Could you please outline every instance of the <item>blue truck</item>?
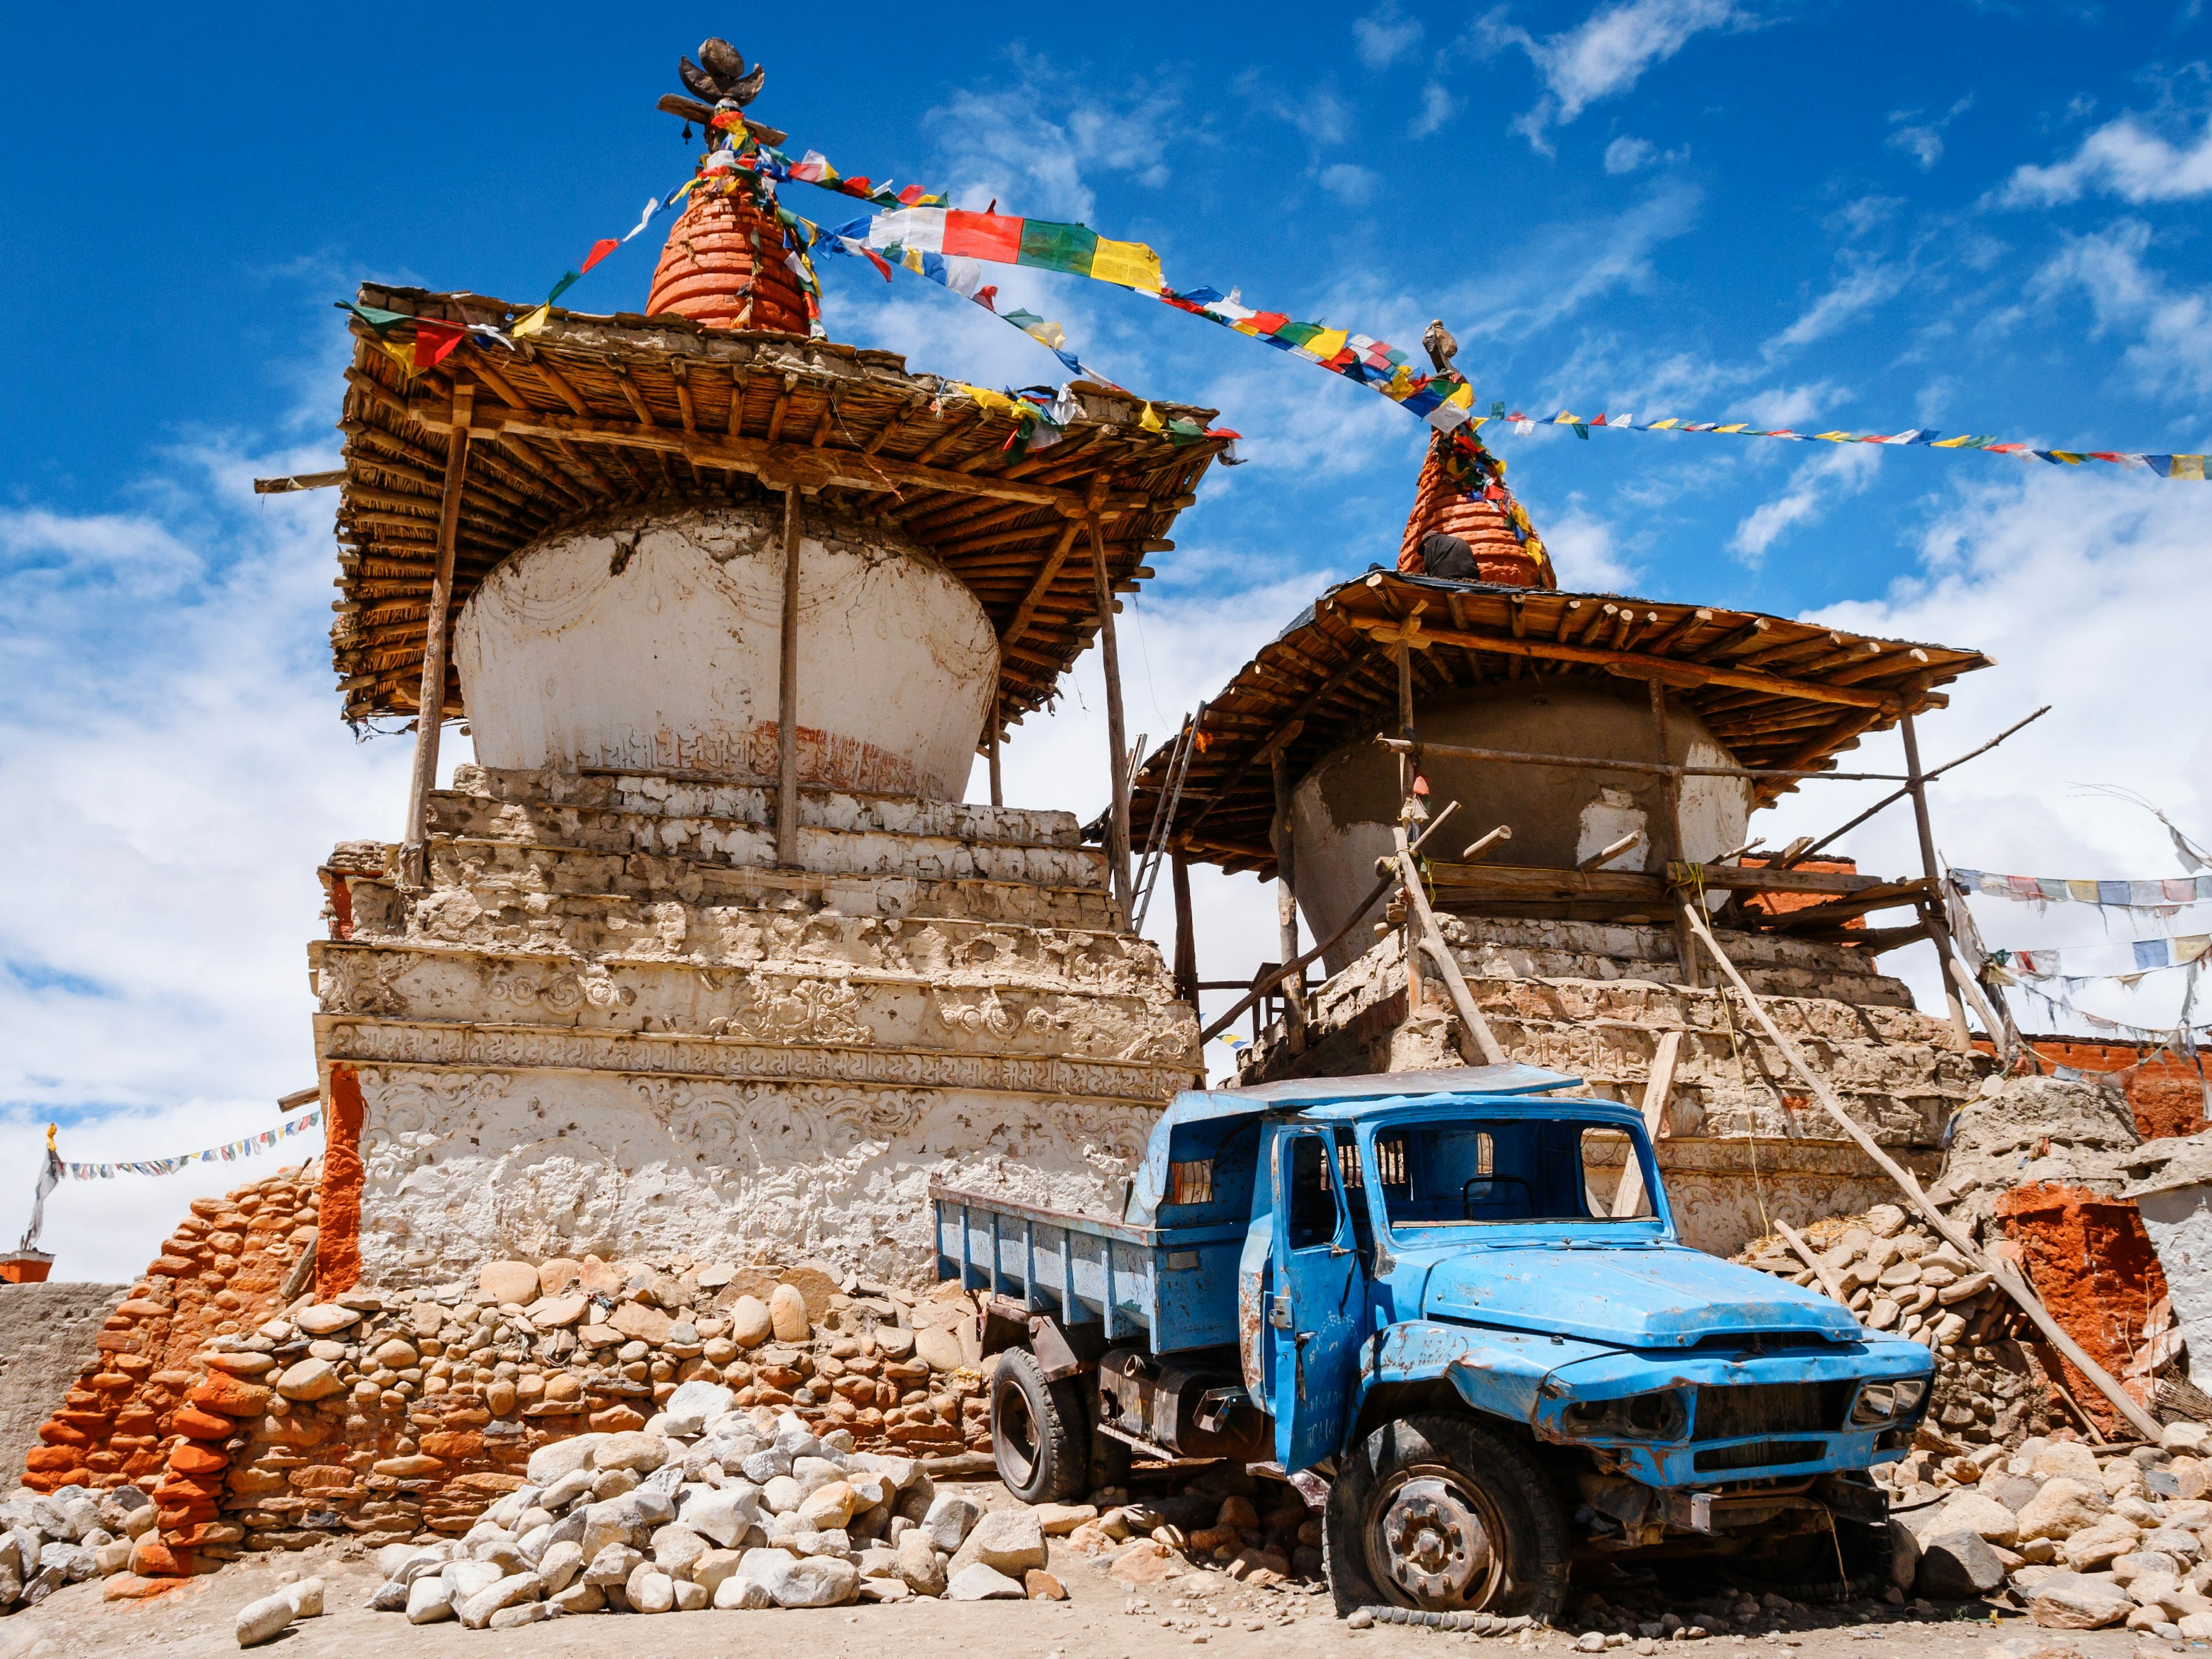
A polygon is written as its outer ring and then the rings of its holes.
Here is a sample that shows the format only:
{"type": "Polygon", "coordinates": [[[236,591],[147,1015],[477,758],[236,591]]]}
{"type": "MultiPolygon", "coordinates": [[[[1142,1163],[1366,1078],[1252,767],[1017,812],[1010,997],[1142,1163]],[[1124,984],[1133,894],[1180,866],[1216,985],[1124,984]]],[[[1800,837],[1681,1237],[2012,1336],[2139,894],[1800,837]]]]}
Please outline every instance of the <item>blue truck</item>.
{"type": "Polygon", "coordinates": [[[1364,1607],[1548,1618],[1560,1610],[1577,1559],[1711,1556],[1739,1583],[1864,1589],[1888,1567],[1886,1496],[1866,1471],[1903,1455],[1928,1405],[1933,1358],[1916,1341],[1865,1329],[1833,1301],[1680,1243],[1640,1114],[1610,1099],[1559,1096],[1575,1079],[1510,1064],[1183,1092],[1157,1123],[1118,1219],[1104,1220],[933,1184],[937,1273],[981,1293],[994,1460],[1007,1486],[1031,1503],[1068,1498],[1091,1485],[1093,1459],[1233,1459],[1316,1491],[1322,1480],[1326,1568],[1340,1613],[1364,1607]]]}

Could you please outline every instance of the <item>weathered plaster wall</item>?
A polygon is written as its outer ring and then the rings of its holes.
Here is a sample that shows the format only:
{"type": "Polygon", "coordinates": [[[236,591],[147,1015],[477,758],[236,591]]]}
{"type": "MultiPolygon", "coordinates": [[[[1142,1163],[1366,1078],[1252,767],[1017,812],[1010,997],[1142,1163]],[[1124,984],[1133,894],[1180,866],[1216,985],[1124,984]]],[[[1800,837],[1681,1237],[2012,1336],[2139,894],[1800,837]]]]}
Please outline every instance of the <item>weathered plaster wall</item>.
{"type": "MultiPolygon", "coordinates": [[[[1430,754],[1423,758],[1432,811],[1455,799],[1461,804],[1451,844],[1462,846],[1501,823],[1512,828],[1513,840],[1492,861],[1554,868],[1571,867],[1631,830],[1646,830],[1644,842],[1606,867],[1626,870],[1651,869],[1664,854],[1648,830],[1663,817],[1663,791],[1656,777],[1580,768],[1498,764],[1430,754]]],[[[1417,708],[1421,737],[1431,742],[1514,751],[1644,762],[1656,759],[1657,742],[1646,690],[1640,684],[1620,690],[1530,680],[1496,684],[1459,696],[1422,699],[1417,708]]],[[[1396,756],[1370,741],[1347,744],[1321,761],[1296,787],[1292,806],[1300,908],[1315,939],[1329,938],[1373,884],[1375,860],[1392,852],[1391,829],[1401,808],[1396,756]]],[[[1680,803],[1685,857],[1709,860],[1741,845],[1749,806],[1748,788],[1731,777],[1683,779],[1680,803]]],[[[1668,711],[1669,758],[1677,764],[1728,769],[1734,762],[1693,714],[1680,707],[1668,711]]],[[[1359,956],[1367,941],[1356,931],[1323,960],[1333,974],[1359,956]]]]}
{"type": "Polygon", "coordinates": [[[0,1286],[0,1489],[12,1489],[22,1480],[27,1451],[38,1443],[38,1428],[81,1372],[89,1366],[104,1321],[131,1287],[82,1282],[50,1282],[42,1284],[0,1286]]]}
{"type": "Polygon", "coordinates": [[[825,1255],[891,1282],[925,1281],[930,1274],[928,1181],[988,1186],[1031,1202],[1115,1212],[1158,1110],[1153,1103],[1032,1099],[963,1091],[729,1083],[597,1073],[376,1066],[360,1068],[365,1104],[362,1281],[382,1291],[444,1282],[487,1258],[672,1254],[742,1261],[778,1252],[825,1255]]]}
{"type": "MultiPolygon", "coordinates": [[[[471,597],[456,625],[455,655],[478,757],[487,766],[680,769],[772,777],[775,769],[783,559],[781,512],[766,506],[734,504],[621,515],[552,536],[507,558],[471,597]]],[[[998,669],[995,634],[972,592],[898,532],[807,508],[800,515],[799,705],[801,775],[809,781],[948,799],[963,793],[998,669]]]]}

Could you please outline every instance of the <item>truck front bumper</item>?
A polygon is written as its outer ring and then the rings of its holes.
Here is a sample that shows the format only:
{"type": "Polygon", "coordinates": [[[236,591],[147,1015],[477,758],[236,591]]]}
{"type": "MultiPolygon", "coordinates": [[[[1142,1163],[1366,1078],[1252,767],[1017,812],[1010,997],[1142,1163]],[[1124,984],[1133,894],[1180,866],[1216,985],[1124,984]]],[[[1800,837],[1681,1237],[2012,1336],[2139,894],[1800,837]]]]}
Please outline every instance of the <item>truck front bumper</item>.
{"type": "MultiPolygon", "coordinates": [[[[1928,1350],[1912,1342],[1878,1340],[1761,1352],[1747,1350],[1671,1354],[1614,1351],[1570,1360],[1544,1375],[1528,1421],[1540,1440],[1589,1450],[1601,1468],[1661,1489],[1711,1487],[1752,1480],[1799,1479],[1838,1470],[1860,1470],[1902,1455],[1925,1407],[1933,1365],[1928,1350]]],[[[1447,1368],[1455,1389],[1471,1404],[1479,1404],[1481,1382],[1462,1361],[1447,1368]]]]}

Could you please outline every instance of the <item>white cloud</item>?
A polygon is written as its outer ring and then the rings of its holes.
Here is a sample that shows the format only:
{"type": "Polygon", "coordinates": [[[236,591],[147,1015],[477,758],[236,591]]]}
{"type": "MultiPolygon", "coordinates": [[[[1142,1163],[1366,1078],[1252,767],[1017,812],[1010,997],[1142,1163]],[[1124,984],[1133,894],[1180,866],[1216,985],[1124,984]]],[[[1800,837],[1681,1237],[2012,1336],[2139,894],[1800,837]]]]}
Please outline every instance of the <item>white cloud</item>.
{"type": "Polygon", "coordinates": [[[1424,26],[1418,19],[1405,17],[1394,0],[1384,0],[1373,12],[1352,22],[1356,53],[1368,69],[1381,70],[1418,46],[1423,36],[1424,26]]]}
{"type": "Polygon", "coordinates": [[[1540,150],[1547,149],[1546,129],[1571,123],[1590,104],[1631,89],[1650,66],[1672,57],[1699,33],[1751,21],[1732,0],[1620,0],[1593,13],[1576,27],[1539,40],[1494,13],[1477,23],[1477,50],[1490,52],[1516,46],[1530,58],[1547,88],[1547,96],[1512,125],[1540,150]]]}
{"type": "Polygon", "coordinates": [[[1662,175],[1656,177],[1642,201],[1620,212],[1591,219],[1559,222],[1530,230],[1518,258],[1487,267],[1448,299],[1449,315],[1467,319],[1453,327],[1462,342],[1473,337],[1522,338],[1618,289],[1639,287],[1651,277],[1651,255],[1658,246],[1694,228],[1703,198],[1696,186],[1662,175]]]}
{"type": "Polygon", "coordinates": [[[1455,112],[1457,105],[1448,88],[1440,82],[1431,81],[1423,87],[1421,110],[1410,124],[1407,130],[1410,137],[1419,138],[1428,137],[1441,130],[1455,112]]]}
{"type": "Polygon", "coordinates": [[[2212,391],[2212,289],[2176,289],[2142,261],[2152,239],[2149,227],[2138,220],[2120,220],[2099,234],[2068,239],[2061,251],[2041,268],[2029,284],[2030,298],[2045,301],[2076,288],[2090,302],[2099,334],[2124,331],[2138,336],[2123,356],[2142,386],[2153,393],[2177,391],[2201,395],[2212,391]]]}
{"type": "Polygon", "coordinates": [[[1370,169],[1350,162],[1336,162],[1322,168],[1317,176],[1319,183],[1331,194],[1348,204],[1358,205],[1370,199],[1380,176],[1370,169]]]}
{"type": "Polygon", "coordinates": [[[949,167],[951,192],[957,202],[980,207],[995,197],[1011,211],[1090,220],[1096,200],[1083,175],[1087,168],[1127,173],[1146,185],[1159,186],[1171,176],[1164,157],[1171,138],[1190,137],[1191,124],[1182,117],[1180,88],[1140,82],[1111,96],[1063,76],[1043,61],[1021,54],[1016,84],[1000,90],[963,89],[922,118],[949,167]]]}
{"type": "Polygon", "coordinates": [[[1575,592],[1629,592],[1638,578],[1638,568],[1624,556],[1617,544],[1613,525],[1589,513],[1579,499],[1571,497],[1565,511],[1551,514],[1542,529],[1543,538],[1554,560],[1560,588],[1575,592]]]}
{"type": "Polygon", "coordinates": [[[2147,126],[2141,117],[2129,112],[2089,133],[2069,158],[2047,167],[2027,165],[2018,167],[1996,198],[2001,206],[2039,206],[2074,201],[2090,191],[2116,195],[2133,204],[2186,200],[2212,192],[2212,116],[2199,134],[2179,145],[2147,126]]]}
{"type": "Polygon", "coordinates": [[[1885,140],[1888,147],[1898,149],[1912,157],[1923,171],[1931,170],[1942,155],[1944,146],[1940,132],[1932,125],[1917,125],[1898,128],[1885,140]]]}
{"type": "Polygon", "coordinates": [[[1636,137],[1623,136],[1612,140],[1604,152],[1603,163],[1605,173],[1613,175],[1632,173],[1650,164],[1656,156],[1656,148],[1648,141],[1636,137]]]}
{"type": "Polygon", "coordinates": [[[1828,448],[1798,465],[1784,495],[1760,506],[1740,523],[1729,544],[1748,563],[1759,564],[1774,544],[1795,530],[1819,521],[1838,500],[1863,492],[1870,484],[1881,456],[1876,447],[1847,445],[1828,448]]]}
{"type": "MultiPolygon", "coordinates": [[[[2212,833],[2212,662],[2201,647],[2194,608],[2173,600],[2196,586],[2204,540],[2203,512],[2190,493],[2139,474],[2090,474],[2042,467],[1950,487],[1948,505],[1921,538],[1917,572],[1881,597],[1828,607],[1808,618],[1854,633],[1983,649],[1997,663],[1946,687],[1953,705],[1917,722],[1924,760],[1932,766],[1972,747],[2047,702],[2053,711],[1989,755],[1949,775],[1934,787],[1931,807],[1940,853],[1962,866],[2008,872],[2086,878],[2148,878],[2181,873],[2162,829],[2148,815],[2081,787],[2122,784],[2151,797],[2200,839],[2212,833]]],[[[1980,932],[1993,948],[2105,942],[2105,916],[2088,907],[2054,906],[2040,915],[2026,905],[1975,899],[1980,932]]],[[[1831,830],[1875,801],[1891,785],[1809,784],[1754,823],[1771,844],[1831,830]]],[[[1841,843],[1869,872],[1917,875],[1921,865],[1909,808],[1897,806],[1841,843]]],[[[2154,975],[2134,994],[2114,986],[2084,993],[2084,1006],[2113,1018],[2155,1026],[2175,1018],[2181,975],[2154,975]]],[[[1929,947],[1918,945],[1882,960],[1911,980],[1923,1008],[1944,1006],[1929,947]]],[[[1873,735],[1844,763],[1852,770],[1899,771],[1899,738],[1873,735]]],[[[2015,1001],[2015,1013],[2027,1030],[2061,1029],[2040,1006],[2015,1001]]],[[[2174,933],[2204,932],[2212,921],[2186,912],[2172,924],[2174,933]]],[[[2112,938],[2130,937],[2136,929],[2115,921],[2112,938]]]]}
{"type": "Polygon", "coordinates": [[[1831,335],[1861,313],[1890,300],[1902,289],[1910,272],[1905,264],[1847,252],[1843,258],[1844,273],[1788,326],[1763,343],[1762,352],[1770,358],[1831,335]]]}

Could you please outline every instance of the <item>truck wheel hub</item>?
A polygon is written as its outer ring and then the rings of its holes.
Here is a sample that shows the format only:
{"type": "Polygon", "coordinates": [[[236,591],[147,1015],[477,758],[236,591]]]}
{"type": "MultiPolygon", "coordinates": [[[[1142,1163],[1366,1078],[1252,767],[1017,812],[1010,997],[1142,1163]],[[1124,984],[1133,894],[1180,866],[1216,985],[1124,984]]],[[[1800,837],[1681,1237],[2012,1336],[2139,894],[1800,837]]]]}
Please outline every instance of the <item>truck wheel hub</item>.
{"type": "Polygon", "coordinates": [[[1417,1479],[1396,1489],[1382,1519],[1380,1530],[1387,1550],[1389,1575],[1405,1591],[1423,1601],[1462,1599],[1486,1573],[1492,1556],[1490,1541],[1480,1519],[1464,1495],[1443,1479],[1417,1479]]]}

